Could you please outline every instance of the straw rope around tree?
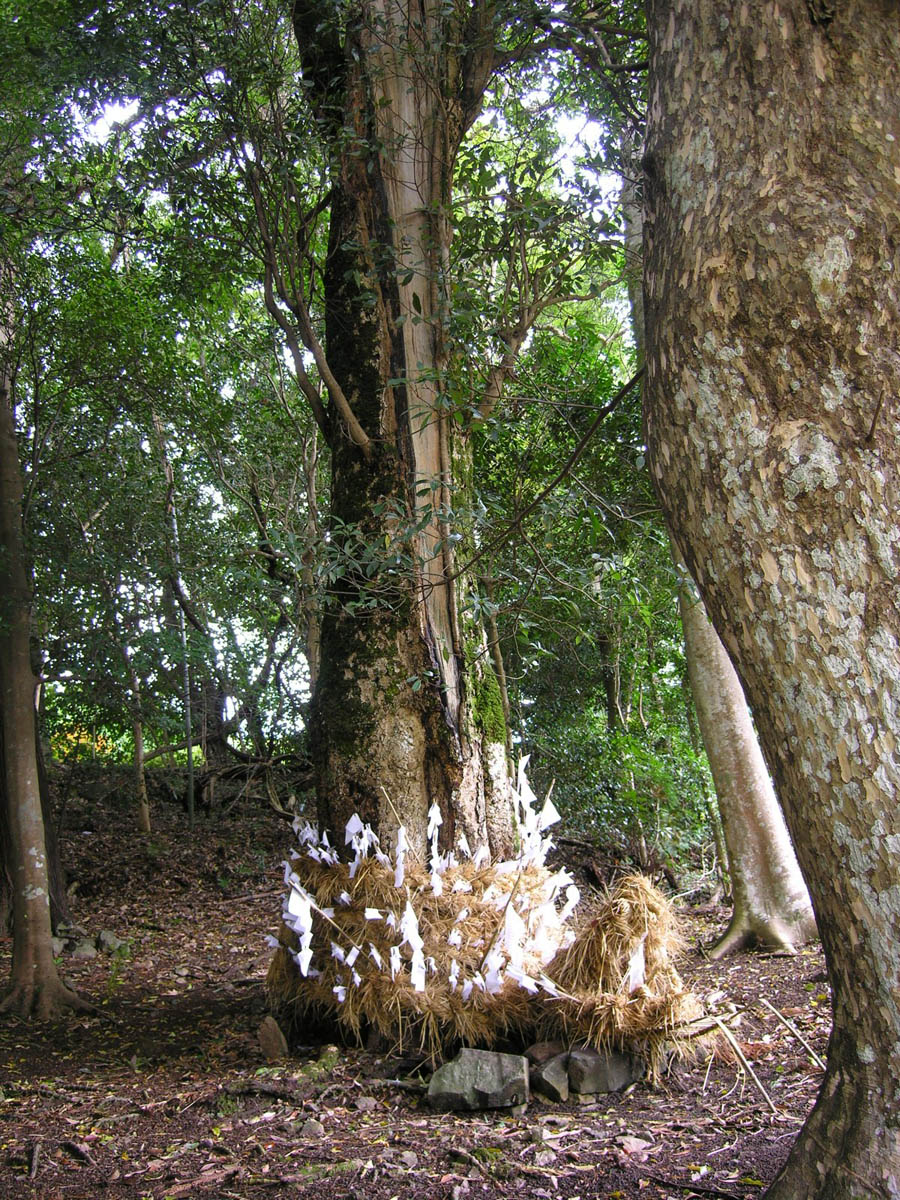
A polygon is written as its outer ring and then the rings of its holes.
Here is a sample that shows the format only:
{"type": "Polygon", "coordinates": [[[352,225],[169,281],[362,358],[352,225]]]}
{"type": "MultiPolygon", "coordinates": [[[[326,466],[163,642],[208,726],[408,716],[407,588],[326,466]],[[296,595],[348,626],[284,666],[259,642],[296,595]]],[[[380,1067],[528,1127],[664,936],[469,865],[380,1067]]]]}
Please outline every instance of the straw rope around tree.
{"type": "Polygon", "coordinates": [[[342,862],[328,840],[306,825],[297,827],[301,845],[285,868],[286,895],[281,928],[266,983],[270,1006],[296,1030],[325,1021],[357,1040],[374,1030],[396,1046],[421,1049],[437,1060],[462,1044],[487,1048],[512,1040],[525,1044],[536,1037],[637,1051],[653,1066],[659,1060],[663,1045],[686,1033],[702,1010],[696,998],[684,990],[674,962],[682,946],[674,910],[648,879],[634,874],[623,879],[588,920],[577,921],[578,891],[567,871],[551,871],[544,863],[552,841],[544,832],[559,816],[548,801],[540,812],[521,768],[518,783],[519,858],[492,863],[484,850],[471,856],[466,845],[442,854],[439,848],[440,813],[433,807],[430,817],[431,860],[428,867],[409,856],[402,826],[393,858],[385,854],[373,832],[354,817],[345,835],[355,858],[342,862]]]}

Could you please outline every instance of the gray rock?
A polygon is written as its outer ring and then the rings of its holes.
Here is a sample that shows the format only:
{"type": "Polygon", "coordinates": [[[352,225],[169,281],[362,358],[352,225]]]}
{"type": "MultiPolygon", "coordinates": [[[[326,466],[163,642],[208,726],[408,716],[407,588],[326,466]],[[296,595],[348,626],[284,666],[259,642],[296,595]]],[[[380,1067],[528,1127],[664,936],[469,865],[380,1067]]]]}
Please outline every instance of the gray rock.
{"type": "Polygon", "coordinates": [[[68,940],[88,937],[88,931],[81,926],[74,923],[60,922],[57,929],[58,935],[68,940]]]}
{"type": "Polygon", "coordinates": [[[96,942],[96,948],[100,951],[108,953],[113,953],[125,944],[124,940],[119,939],[115,934],[107,930],[103,930],[97,935],[96,942]]]}
{"type": "Polygon", "coordinates": [[[257,1034],[260,1047],[267,1061],[272,1062],[282,1061],[288,1057],[289,1049],[286,1038],[276,1020],[271,1015],[267,1015],[259,1027],[257,1034]]]}
{"type": "Polygon", "coordinates": [[[308,1141],[313,1141],[323,1136],[325,1132],[325,1128],[323,1123],[314,1118],[309,1118],[298,1128],[298,1135],[300,1139],[308,1141]]]}
{"type": "Polygon", "coordinates": [[[565,1102],[569,1099],[568,1055],[565,1051],[531,1067],[529,1074],[530,1087],[534,1093],[554,1102],[565,1102]]]}
{"type": "Polygon", "coordinates": [[[565,1045],[559,1040],[534,1043],[524,1052],[529,1062],[533,1066],[542,1064],[566,1051],[565,1045]]]}
{"type": "Polygon", "coordinates": [[[355,1102],[355,1108],[361,1112],[373,1112],[379,1108],[379,1104],[376,1098],[371,1096],[359,1096],[355,1102]]]}
{"type": "Polygon", "coordinates": [[[60,957],[66,949],[67,941],[65,938],[57,937],[52,937],[52,953],[54,958],[60,957]]]}
{"type": "Polygon", "coordinates": [[[639,1079],[642,1074],[639,1064],[632,1056],[613,1051],[602,1053],[590,1048],[572,1050],[568,1057],[568,1080],[571,1091],[580,1095],[619,1091],[639,1079]]]}
{"type": "Polygon", "coordinates": [[[93,941],[84,939],[77,942],[74,946],[71,951],[73,958],[86,960],[96,958],[98,953],[93,941]]]}
{"type": "Polygon", "coordinates": [[[525,1105],[529,1097],[527,1059],[523,1056],[463,1048],[455,1059],[435,1071],[429,1084],[428,1097],[432,1106],[439,1110],[477,1110],[525,1105]]]}

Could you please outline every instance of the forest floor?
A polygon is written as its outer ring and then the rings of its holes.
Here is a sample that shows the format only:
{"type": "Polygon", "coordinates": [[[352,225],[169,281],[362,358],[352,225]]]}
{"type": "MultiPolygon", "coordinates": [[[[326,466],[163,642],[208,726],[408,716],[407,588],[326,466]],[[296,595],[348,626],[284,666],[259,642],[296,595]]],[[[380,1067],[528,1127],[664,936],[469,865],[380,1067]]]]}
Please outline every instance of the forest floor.
{"type": "MultiPolygon", "coordinates": [[[[688,986],[722,1010],[731,1003],[739,1013],[731,1027],[758,1086],[727,1044],[674,1067],[656,1088],[643,1083],[585,1104],[556,1105],[533,1099],[521,1117],[497,1112],[451,1115],[430,1112],[408,1063],[347,1047],[326,1071],[318,1065],[321,1046],[302,1047],[282,1063],[267,1061],[257,1034],[266,1012],[263,983],[270,955],[263,937],[279,924],[281,865],[294,840],[288,824],[260,806],[205,820],[190,835],[183,812],[170,804],[155,807],[153,835],[139,837],[130,806],[72,795],[66,807],[61,852],[73,889],[73,920],[92,936],[106,929],[123,941],[117,950],[84,960],[63,955],[61,972],[98,1010],[39,1027],[0,1017],[0,1198],[44,1200],[264,1200],[269,1197],[452,1200],[511,1197],[620,1200],[760,1196],[779,1169],[815,1097],[822,1073],[765,1002],[785,1016],[823,1056],[831,1014],[819,948],[807,948],[794,958],[750,953],[711,964],[697,948],[723,926],[725,909],[683,910],[690,946],[681,971],[688,986]]],[[[0,939],[0,979],[8,977],[11,943],[0,939]]]]}

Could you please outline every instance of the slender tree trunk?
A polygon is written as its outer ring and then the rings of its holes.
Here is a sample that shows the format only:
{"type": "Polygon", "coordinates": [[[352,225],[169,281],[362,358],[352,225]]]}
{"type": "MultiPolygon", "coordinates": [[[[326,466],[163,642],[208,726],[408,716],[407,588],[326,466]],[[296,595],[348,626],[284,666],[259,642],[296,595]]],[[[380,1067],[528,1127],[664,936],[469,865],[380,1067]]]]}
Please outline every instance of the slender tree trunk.
{"type": "Polygon", "coordinates": [[[606,635],[600,635],[597,644],[597,652],[601,665],[601,677],[603,683],[607,729],[611,732],[622,727],[619,687],[620,676],[616,661],[619,648],[606,635]]]}
{"type": "Polygon", "coordinates": [[[144,750],[143,723],[140,718],[135,718],[133,722],[134,757],[134,767],[135,785],[138,802],[138,825],[141,832],[148,835],[151,831],[150,805],[146,777],[144,750]]]}
{"type": "MultiPolygon", "coordinates": [[[[66,886],[65,875],[61,859],[57,834],[51,802],[50,784],[40,734],[39,705],[35,711],[35,751],[47,861],[50,904],[51,926],[55,934],[60,924],[72,922],[66,886]]],[[[0,755],[2,755],[2,742],[0,742],[0,755]]]]}
{"type": "MultiPolygon", "coordinates": [[[[138,828],[143,833],[148,835],[151,831],[150,803],[146,780],[144,738],[144,726],[141,712],[142,708],[140,680],[133,666],[130,653],[124,640],[119,640],[118,647],[128,675],[132,706],[132,727],[134,747],[133,765],[136,797],[138,804],[138,828]]],[[[114,596],[110,595],[111,610],[114,614],[114,596]]]]}
{"type": "Polygon", "coordinates": [[[304,447],[303,459],[306,500],[306,549],[301,564],[301,600],[305,623],[305,651],[308,669],[310,692],[314,691],[317,683],[321,651],[321,598],[312,567],[314,556],[313,548],[321,536],[318,509],[318,433],[314,426],[312,432],[304,447]]]}
{"type": "Polygon", "coordinates": [[[816,925],[812,907],[737,674],[694,588],[684,579],[679,589],[679,602],[690,680],[700,727],[715,786],[731,881],[733,912],[727,931],[709,952],[713,959],[756,943],[788,951],[816,937],[816,925]]]}
{"type": "Polygon", "coordinates": [[[7,360],[11,311],[9,269],[0,268],[0,296],[3,302],[4,335],[0,340],[0,554],[4,563],[0,575],[0,720],[2,724],[5,818],[12,881],[14,942],[10,986],[0,1006],[0,1010],[47,1020],[69,1007],[86,1006],[60,981],[53,957],[47,861],[35,740],[35,706],[36,682],[30,659],[31,599],[22,530],[22,481],[15,428],[11,373],[7,360]]]}
{"type": "Polygon", "coordinates": [[[900,1196],[900,875],[896,859],[900,839],[900,708],[896,700],[900,663],[900,470],[900,346],[900,256],[896,227],[900,204],[900,93],[896,85],[900,30],[896,4],[749,1],[726,9],[710,0],[650,0],[651,74],[646,166],[645,288],[648,352],[646,416],[653,474],[675,537],[744,683],[817,914],[832,988],[834,1018],[827,1073],[816,1105],[770,1195],[781,1200],[856,1200],[900,1196]]]}
{"type": "Polygon", "coordinates": [[[172,587],[177,603],[177,617],[182,656],[182,686],[187,769],[186,804],[189,829],[193,831],[195,824],[195,783],[193,753],[193,720],[191,674],[181,570],[180,544],[175,493],[175,476],[167,448],[164,428],[156,412],[151,412],[160,454],[161,462],[166,480],[166,516],[169,534],[169,550],[172,575],[172,587]]]}
{"type": "Polygon", "coordinates": [[[504,661],[496,612],[493,606],[494,595],[493,580],[486,576],[482,580],[486,596],[492,606],[486,621],[486,634],[492,663],[499,690],[506,733],[505,744],[507,758],[509,763],[513,763],[513,749],[511,715],[511,709],[506,669],[504,661]]]}
{"type": "MultiPolygon", "coordinates": [[[[339,829],[355,810],[387,835],[402,821],[415,848],[424,850],[428,808],[436,800],[444,812],[442,840],[451,845],[459,832],[504,854],[511,845],[511,793],[505,755],[506,730],[500,695],[480,627],[462,617],[461,581],[455,579],[449,512],[459,507],[469,467],[469,450],[444,400],[450,191],[455,157],[466,125],[476,114],[494,51],[487,6],[429,0],[414,8],[402,0],[366,0],[353,12],[324,83],[319,77],[325,47],[307,58],[308,79],[320,87],[320,102],[333,126],[334,171],[325,288],[326,345],[332,422],[332,543],[347,550],[349,568],[333,592],[322,622],[319,671],[311,708],[310,732],[322,823],[339,829]]],[[[301,54],[314,41],[326,7],[297,5],[293,13],[301,54]]]]}

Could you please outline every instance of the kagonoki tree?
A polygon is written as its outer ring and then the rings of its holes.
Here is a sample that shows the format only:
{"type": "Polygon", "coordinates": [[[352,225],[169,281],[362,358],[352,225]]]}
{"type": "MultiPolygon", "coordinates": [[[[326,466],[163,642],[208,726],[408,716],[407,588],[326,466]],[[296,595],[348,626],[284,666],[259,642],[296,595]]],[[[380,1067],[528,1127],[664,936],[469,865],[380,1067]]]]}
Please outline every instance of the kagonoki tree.
{"type": "Polygon", "coordinates": [[[900,908],[897,867],[900,714],[895,697],[900,661],[897,396],[900,380],[897,211],[900,108],[895,80],[900,34],[895,5],[805,3],[721,5],[662,0],[650,4],[651,61],[649,126],[645,160],[645,291],[648,353],[647,422],[655,481],[674,534],[745,686],[815,909],[832,985],[834,1021],[827,1072],[819,1099],[770,1195],[837,1200],[900,1195],[900,1111],[896,1083],[900,1062],[900,908]]]}
{"type": "MultiPolygon", "coordinates": [[[[309,721],[322,824],[342,829],[354,811],[385,833],[402,823],[421,852],[431,803],[441,804],[448,844],[460,835],[505,852],[511,840],[506,724],[502,694],[464,565],[475,548],[465,517],[473,505],[471,430],[495,414],[517,357],[538,317],[552,305],[588,292],[589,259],[603,241],[599,219],[578,245],[558,241],[561,217],[574,216],[575,206],[549,194],[541,178],[560,145],[545,138],[543,162],[520,165],[511,151],[505,169],[490,173],[485,152],[469,154],[474,191],[493,178],[497,188],[484,205],[482,279],[461,287],[453,252],[454,188],[464,139],[479,117],[496,73],[563,42],[549,13],[530,13],[536,25],[524,36],[513,14],[479,2],[412,6],[395,0],[364,0],[339,11],[325,3],[296,3],[291,8],[294,48],[275,38],[283,68],[297,63],[275,84],[258,83],[252,106],[234,80],[220,92],[223,108],[235,112],[233,153],[252,204],[252,237],[263,268],[265,300],[292,356],[294,370],[329,449],[331,470],[328,589],[318,637],[319,659],[309,721]],[[460,322],[458,301],[480,290],[496,308],[488,336],[460,322]],[[294,145],[305,138],[305,166],[298,168],[294,145]]],[[[519,86],[536,88],[547,80],[537,70],[519,86]]]]}

